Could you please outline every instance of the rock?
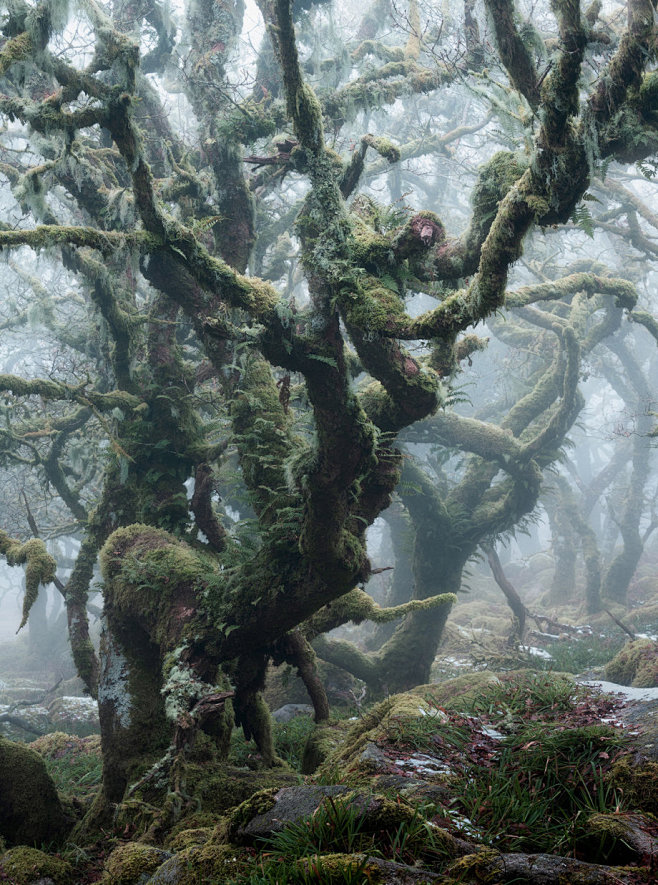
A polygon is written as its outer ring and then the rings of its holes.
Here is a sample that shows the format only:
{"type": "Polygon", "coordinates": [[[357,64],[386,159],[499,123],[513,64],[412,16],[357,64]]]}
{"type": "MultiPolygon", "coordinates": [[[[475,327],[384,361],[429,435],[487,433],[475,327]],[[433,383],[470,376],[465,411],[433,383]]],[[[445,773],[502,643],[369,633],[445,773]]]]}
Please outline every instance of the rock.
{"type": "Polygon", "coordinates": [[[278,723],[286,723],[300,715],[308,715],[312,716],[314,713],[313,705],[297,703],[288,703],[274,711],[271,715],[273,720],[278,723]]]}
{"type": "Polygon", "coordinates": [[[48,712],[51,725],[62,731],[82,737],[100,733],[100,725],[98,715],[98,705],[95,699],[87,696],[64,696],[53,699],[48,706],[48,712]]]}
{"type": "Polygon", "coordinates": [[[52,780],[48,774],[43,759],[33,750],[0,737],[0,833],[9,845],[49,843],[61,839],[70,829],[72,822],[63,809],[52,780]]]}
{"type": "Polygon", "coordinates": [[[360,765],[371,768],[376,772],[385,770],[388,764],[387,758],[381,749],[375,743],[368,741],[360,755],[358,761],[360,765]]]}
{"type": "Polygon", "coordinates": [[[658,857],[658,838],[656,834],[656,820],[641,814],[629,812],[616,812],[614,813],[596,813],[587,820],[586,829],[596,849],[606,857],[606,861],[620,864],[637,863],[649,865],[652,858],[658,857]]]}
{"type": "Polygon", "coordinates": [[[232,846],[211,844],[200,846],[193,846],[176,854],[159,867],[147,881],[145,885],[198,885],[203,882],[223,883],[238,877],[244,867],[244,860],[239,850],[232,846]]]}
{"type": "Polygon", "coordinates": [[[246,800],[232,813],[229,828],[230,840],[240,844],[252,844],[260,838],[266,838],[282,830],[287,825],[311,816],[327,796],[333,797],[350,792],[349,787],[337,786],[302,786],[288,787],[278,790],[263,790],[246,800]]]}
{"type": "Polygon", "coordinates": [[[108,857],[105,863],[103,882],[107,885],[144,885],[154,872],[167,860],[172,856],[170,852],[165,851],[156,847],[136,842],[129,842],[117,847],[108,857]]]}
{"type": "MultiPolygon", "coordinates": [[[[380,858],[357,854],[330,854],[312,858],[313,874],[318,876],[318,880],[327,883],[339,883],[359,881],[380,882],[390,885],[438,885],[447,881],[441,875],[380,858]]],[[[298,865],[307,877],[312,872],[310,868],[311,861],[304,859],[298,861],[298,865]]]]}
{"type": "Polygon", "coordinates": [[[620,685],[647,688],[658,686],[658,642],[650,639],[637,639],[626,644],[621,650],[605,667],[605,678],[620,685]]]}
{"type": "Polygon", "coordinates": [[[71,865],[64,860],[50,856],[37,849],[21,845],[6,852],[0,859],[0,881],[8,880],[11,885],[72,885],[73,881],[71,865]]]}

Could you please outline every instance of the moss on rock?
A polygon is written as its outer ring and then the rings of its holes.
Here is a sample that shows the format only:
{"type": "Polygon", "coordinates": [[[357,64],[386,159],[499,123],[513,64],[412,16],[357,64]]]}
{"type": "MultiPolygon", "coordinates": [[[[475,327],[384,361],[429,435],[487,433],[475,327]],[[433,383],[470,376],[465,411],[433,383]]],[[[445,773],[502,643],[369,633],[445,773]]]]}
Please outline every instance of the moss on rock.
{"type": "Polygon", "coordinates": [[[613,767],[610,780],[613,786],[621,790],[628,806],[655,814],[658,803],[658,762],[646,762],[642,764],[635,764],[631,757],[626,756],[615,763],[613,767]]]}
{"type": "Polygon", "coordinates": [[[178,885],[199,885],[210,882],[226,882],[239,876],[246,869],[247,857],[237,847],[208,843],[202,846],[193,846],[177,853],[163,864],[149,879],[149,885],[169,885],[174,882],[178,885]]]}
{"type": "Polygon", "coordinates": [[[607,679],[620,685],[624,685],[644,688],[658,686],[658,642],[648,639],[639,639],[627,643],[624,647],[605,667],[605,675],[607,679]]]}
{"type": "Polygon", "coordinates": [[[136,885],[150,875],[170,857],[170,853],[156,847],[136,842],[129,842],[117,847],[109,856],[105,864],[102,882],[108,885],[136,885]]]}
{"type": "Polygon", "coordinates": [[[344,720],[337,722],[324,723],[315,727],[309,736],[304,747],[301,768],[302,774],[313,774],[331,755],[337,751],[344,741],[346,732],[349,728],[349,723],[344,720]]]}
{"type": "Polygon", "coordinates": [[[346,882],[355,882],[358,875],[362,876],[361,881],[378,885],[385,881],[384,875],[375,863],[358,854],[346,854],[327,854],[309,858],[304,858],[297,861],[297,866],[305,882],[309,875],[317,876],[317,880],[327,885],[342,885],[346,882]]]}
{"type": "Polygon", "coordinates": [[[51,880],[56,885],[73,885],[73,878],[71,865],[62,859],[48,855],[37,849],[22,845],[6,851],[0,860],[0,880],[7,880],[13,885],[32,885],[41,880],[51,880]]]}
{"type": "Polygon", "coordinates": [[[61,839],[70,829],[72,821],[65,813],[52,780],[48,774],[44,761],[38,753],[22,745],[0,738],[0,833],[9,844],[34,844],[49,843],[61,839]]]}
{"type": "Polygon", "coordinates": [[[211,838],[215,832],[216,827],[198,827],[181,830],[167,840],[168,846],[175,851],[180,851],[195,846],[205,845],[211,838]]]}
{"type": "Polygon", "coordinates": [[[275,787],[259,791],[243,802],[233,810],[229,816],[229,823],[230,831],[233,831],[247,824],[254,817],[265,813],[274,807],[276,803],[275,798],[280,789],[275,787]]]}

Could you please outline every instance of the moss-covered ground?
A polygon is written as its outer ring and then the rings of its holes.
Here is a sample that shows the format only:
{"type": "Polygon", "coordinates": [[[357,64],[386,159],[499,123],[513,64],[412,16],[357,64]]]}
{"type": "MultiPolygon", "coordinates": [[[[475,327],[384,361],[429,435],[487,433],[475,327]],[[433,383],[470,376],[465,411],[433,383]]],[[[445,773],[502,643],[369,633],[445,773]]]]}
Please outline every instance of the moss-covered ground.
{"type": "MultiPolygon", "coordinates": [[[[357,700],[358,687],[341,715],[316,727],[309,714],[273,726],[275,753],[285,764],[267,772],[254,744],[234,730],[227,764],[220,761],[209,740],[200,738],[188,759],[183,806],[167,817],[152,796],[136,795],[117,809],[113,827],[79,839],[75,829],[58,842],[18,846],[0,842],[0,881],[22,884],[47,875],[55,885],[138,885],[222,883],[229,885],[285,885],[295,883],[440,883],[502,882],[499,858],[546,855],[601,865],[616,882],[631,884],[656,881],[650,853],[658,844],[658,760],[634,732],[644,730],[643,722],[625,728],[622,701],[579,685],[575,673],[645,685],[652,682],[656,643],[642,637],[634,642],[604,613],[578,629],[567,626],[584,622],[580,612],[566,607],[552,614],[553,624],[532,624],[524,646],[507,642],[512,624],[509,612],[494,592],[479,592],[477,604],[463,596],[455,607],[432,673],[434,682],[372,704],[357,700]],[[312,815],[252,841],[235,835],[253,816],[271,810],[281,789],[315,785],[338,785],[344,792],[320,801],[312,815]]],[[[44,760],[67,814],[80,821],[89,809],[102,777],[99,736],[82,738],[58,732],[45,735],[30,744],[44,760]]],[[[651,614],[656,589],[650,576],[644,574],[632,588],[633,608],[615,614],[630,630],[649,632],[637,611],[651,614]]],[[[574,871],[564,881],[579,881],[574,871]]]]}
{"type": "MultiPolygon", "coordinates": [[[[569,674],[524,670],[505,672],[480,672],[425,686],[380,702],[354,721],[336,720],[318,729],[304,716],[273,728],[277,750],[290,766],[277,776],[249,768],[254,747],[235,735],[231,746],[231,768],[214,769],[207,753],[205,776],[218,785],[203,807],[189,805],[164,832],[151,827],[158,810],[135,800],[119,809],[114,830],[90,845],[67,841],[26,856],[32,870],[43,869],[56,884],[102,882],[106,885],[228,883],[235,885],[396,882],[404,869],[412,882],[498,881],[487,864],[489,855],[548,853],[610,866],[620,882],[652,882],[642,854],[628,848],[626,829],[632,811],[644,811],[640,821],[649,845],[657,832],[643,797],[655,796],[656,762],[646,762],[641,778],[632,740],[617,721],[619,700],[580,687],[569,674]],[[313,815],[250,843],[234,834],[255,815],[270,811],[283,784],[306,786],[315,783],[340,785],[344,792],[319,802],[313,815]],[[300,775],[305,746],[314,741],[326,757],[313,776],[300,775]],[[136,826],[136,805],[140,806],[145,826],[136,826]]],[[[88,807],[101,774],[99,738],[76,738],[59,733],[40,738],[31,745],[43,756],[66,806],[80,818],[88,807]]],[[[23,855],[15,848],[0,856],[0,883],[31,881],[18,867],[23,855]]],[[[195,783],[198,760],[191,762],[190,783],[195,783]]]]}

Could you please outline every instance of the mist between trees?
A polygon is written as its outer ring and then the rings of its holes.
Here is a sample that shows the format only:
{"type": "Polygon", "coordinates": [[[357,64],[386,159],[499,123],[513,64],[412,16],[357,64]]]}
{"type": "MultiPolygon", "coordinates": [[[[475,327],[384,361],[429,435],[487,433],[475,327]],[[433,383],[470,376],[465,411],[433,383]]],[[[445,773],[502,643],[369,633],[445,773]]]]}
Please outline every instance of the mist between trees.
{"type": "MultiPolygon", "coordinates": [[[[262,0],[257,8],[228,0],[80,2],[11,0],[4,4],[0,53],[0,287],[0,452],[4,493],[0,553],[25,572],[23,624],[52,582],[63,603],[75,668],[99,704],[104,762],[103,788],[90,816],[101,823],[148,762],[161,758],[158,787],[172,797],[191,734],[202,728],[226,748],[229,694],[236,724],[255,739],[264,765],[276,764],[262,691],[268,664],[289,664],[303,679],[320,722],[330,714],[317,657],[362,680],[371,699],[427,682],[444,628],[472,558],[486,554],[500,572],[496,544],[516,533],[524,554],[540,550],[519,531],[552,548],[554,572],[545,603],[576,602],[584,618],[627,600],[628,589],[655,525],[656,480],[652,467],[656,370],[658,76],[653,2],[516,4],[509,0],[348,4],[262,0]],[[373,599],[367,531],[379,518],[378,568],[392,567],[373,599]],[[326,635],[336,627],[368,621],[377,625],[361,643],[326,635]],[[90,617],[104,613],[100,645],[90,635],[90,617]]],[[[522,639],[527,604],[506,587],[522,639]]]]}

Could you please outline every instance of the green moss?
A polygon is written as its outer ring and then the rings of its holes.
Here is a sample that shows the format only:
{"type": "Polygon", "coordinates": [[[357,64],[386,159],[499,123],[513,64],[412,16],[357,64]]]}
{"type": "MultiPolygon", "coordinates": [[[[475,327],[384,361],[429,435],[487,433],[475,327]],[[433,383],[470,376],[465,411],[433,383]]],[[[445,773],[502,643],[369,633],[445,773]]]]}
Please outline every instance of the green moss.
{"type": "Polygon", "coordinates": [[[174,837],[170,835],[167,841],[168,847],[175,851],[180,851],[195,846],[203,845],[209,841],[215,831],[216,827],[198,827],[180,830],[174,837]]]}
{"type": "Polygon", "coordinates": [[[345,737],[345,732],[350,726],[344,719],[337,723],[324,723],[317,725],[309,736],[304,747],[301,768],[302,774],[313,774],[340,747],[345,737]]]}
{"type": "Polygon", "coordinates": [[[300,873],[304,877],[302,881],[307,881],[310,873],[325,885],[342,885],[346,882],[355,882],[357,876],[363,877],[358,881],[375,885],[386,882],[384,874],[377,864],[368,860],[361,854],[326,854],[318,855],[312,858],[306,858],[296,861],[300,873]]]}
{"type": "Polygon", "coordinates": [[[218,568],[211,558],[191,548],[163,530],[140,523],[116,530],[104,545],[100,553],[101,570],[106,583],[106,598],[118,613],[139,618],[147,627],[151,639],[166,649],[170,637],[177,635],[176,622],[179,613],[172,611],[171,601],[173,592],[181,593],[186,587],[197,601],[201,601],[200,589],[218,576],[218,568]]]}
{"type": "Polygon", "coordinates": [[[212,767],[205,762],[193,762],[186,765],[187,792],[197,800],[204,811],[216,814],[220,814],[242,803],[264,788],[277,790],[284,786],[288,786],[298,782],[298,776],[289,769],[280,767],[257,771],[222,766],[221,762],[212,767]]]}
{"type": "Polygon", "coordinates": [[[364,141],[391,164],[399,162],[401,156],[400,149],[388,139],[383,137],[365,136],[364,141]]]}
{"type": "Polygon", "coordinates": [[[229,816],[229,823],[230,831],[233,832],[244,826],[255,817],[265,813],[272,809],[276,803],[275,797],[279,791],[279,786],[267,789],[261,790],[255,793],[233,810],[229,816]]]}
{"type": "Polygon", "coordinates": [[[497,850],[491,849],[484,849],[478,853],[466,855],[454,863],[446,870],[447,882],[454,880],[461,883],[476,882],[481,884],[499,882],[500,872],[496,863],[500,856],[497,850]]]}
{"type": "Polygon", "coordinates": [[[645,762],[635,765],[631,757],[624,757],[614,764],[610,777],[610,783],[621,791],[627,806],[654,814],[658,805],[658,762],[645,762]]]}
{"type": "Polygon", "coordinates": [[[500,685],[500,681],[496,675],[490,672],[483,671],[469,673],[444,682],[418,686],[411,690],[410,694],[419,695],[432,704],[438,707],[442,707],[452,701],[459,703],[459,699],[464,696],[468,696],[474,692],[480,692],[483,688],[491,683],[500,685]]]}
{"type": "Polygon", "coordinates": [[[70,864],[59,858],[50,856],[39,850],[22,845],[6,852],[0,859],[0,880],[7,878],[12,885],[34,885],[35,881],[45,879],[51,879],[55,885],[73,885],[74,881],[70,864]]]}
{"type": "Polygon", "coordinates": [[[30,34],[26,31],[7,41],[0,52],[0,76],[4,76],[9,69],[16,61],[20,61],[27,58],[33,50],[33,40],[30,34]]]}
{"type": "Polygon", "coordinates": [[[53,557],[49,554],[43,541],[34,537],[23,544],[9,537],[6,532],[0,530],[0,553],[5,556],[10,566],[25,564],[25,593],[23,607],[22,619],[18,629],[20,630],[27,622],[30,610],[37,598],[40,584],[45,586],[54,580],[56,571],[56,563],[53,557]]]}
{"type": "Polygon", "coordinates": [[[437,712],[436,708],[423,699],[413,694],[398,694],[381,701],[352,726],[342,743],[326,759],[317,772],[317,777],[325,782],[337,776],[343,782],[358,784],[368,781],[372,774],[370,763],[361,761],[360,757],[368,743],[389,743],[394,739],[393,735],[400,739],[408,727],[413,730],[413,724],[437,712]]]}
{"type": "Polygon", "coordinates": [[[658,686],[658,642],[648,639],[640,639],[629,642],[605,667],[605,677],[609,680],[620,685],[631,685],[637,687],[653,687],[658,686]]]}
{"type": "Polygon", "coordinates": [[[59,839],[67,832],[72,822],[65,814],[52,781],[46,770],[44,761],[38,753],[21,744],[17,744],[0,737],[0,783],[2,787],[0,810],[0,830],[9,843],[39,844],[59,839]]]}
{"type": "Polygon", "coordinates": [[[134,839],[138,839],[148,832],[152,827],[161,823],[165,813],[162,809],[148,803],[138,798],[131,798],[122,802],[117,806],[113,823],[117,832],[121,832],[124,836],[129,835],[134,839]]]}
{"type": "Polygon", "coordinates": [[[129,842],[118,847],[110,854],[105,863],[103,881],[107,885],[133,885],[155,871],[168,857],[168,853],[156,847],[134,842],[129,842]]]}
{"type": "Polygon", "coordinates": [[[163,864],[160,870],[149,881],[156,885],[164,885],[175,881],[177,885],[197,885],[208,882],[226,882],[232,880],[243,872],[247,863],[247,856],[234,846],[227,846],[208,843],[202,846],[192,846],[178,853],[163,864]]]}

